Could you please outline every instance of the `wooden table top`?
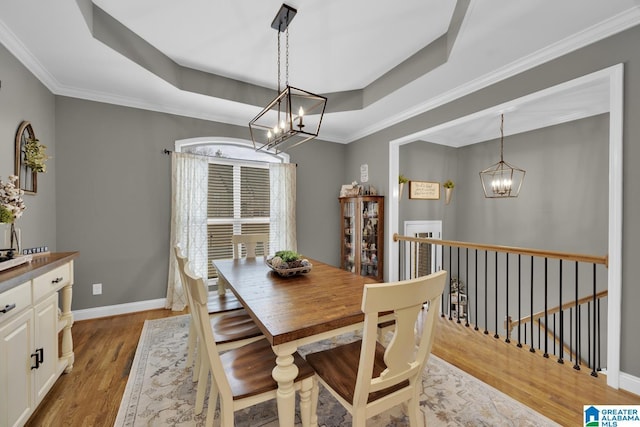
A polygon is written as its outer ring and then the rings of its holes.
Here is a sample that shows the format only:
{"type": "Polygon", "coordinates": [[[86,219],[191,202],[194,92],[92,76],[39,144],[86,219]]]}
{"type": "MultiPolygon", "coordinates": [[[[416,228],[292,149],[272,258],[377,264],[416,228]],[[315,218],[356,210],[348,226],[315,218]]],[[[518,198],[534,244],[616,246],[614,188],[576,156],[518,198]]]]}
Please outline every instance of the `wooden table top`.
{"type": "Polygon", "coordinates": [[[311,272],[293,277],[281,277],[266,265],[263,257],[238,259],[215,260],[214,264],[219,274],[228,282],[228,286],[234,293],[259,326],[272,345],[278,345],[361,322],[364,318],[361,307],[364,284],[370,282],[368,279],[318,261],[310,260],[313,265],[311,272]]]}

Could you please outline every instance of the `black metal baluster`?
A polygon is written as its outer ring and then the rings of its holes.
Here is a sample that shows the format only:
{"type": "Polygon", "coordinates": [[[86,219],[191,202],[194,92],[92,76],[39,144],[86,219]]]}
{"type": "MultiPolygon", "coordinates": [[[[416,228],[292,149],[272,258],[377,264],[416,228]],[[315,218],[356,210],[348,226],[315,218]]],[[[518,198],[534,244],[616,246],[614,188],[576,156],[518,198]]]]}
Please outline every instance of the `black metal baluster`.
{"type": "Polygon", "coordinates": [[[559,262],[559,298],[560,310],[559,314],[560,334],[559,357],[557,361],[558,363],[563,364],[564,362],[563,358],[564,354],[564,324],[562,291],[563,277],[563,261],[562,258],[559,262]]]}
{"type": "Polygon", "coordinates": [[[485,279],[484,283],[485,287],[485,296],[484,300],[485,304],[484,310],[485,318],[484,326],[485,324],[484,334],[488,334],[489,332],[487,326],[488,328],[488,272],[488,253],[485,249],[485,279]]]}
{"type": "Polygon", "coordinates": [[[457,281],[458,285],[457,296],[457,309],[456,311],[457,323],[461,323],[460,318],[460,312],[462,309],[461,291],[460,266],[460,247],[457,247],[457,281]]]}
{"type": "Polygon", "coordinates": [[[478,294],[478,251],[479,250],[475,249],[475,297],[475,304],[476,320],[474,330],[478,331],[479,330],[478,323],[479,319],[478,310],[478,299],[479,301],[478,294]]]}
{"type": "Polygon", "coordinates": [[[599,372],[601,369],[601,352],[600,354],[601,348],[601,329],[600,331],[601,325],[601,316],[600,303],[600,299],[598,299],[597,302],[597,307],[598,329],[598,361],[597,368],[599,372]]]}
{"type": "Polygon", "coordinates": [[[449,302],[449,306],[448,310],[449,314],[449,320],[452,320],[452,312],[451,314],[452,308],[452,277],[453,277],[451,269],[452,263],[452,248],[453,247],[449,246],[449,296],[448,298],[449,302]]]}
{"type": "Polygon", "coordinates": [[[548,258],[545,257],[544,260],[544,320],[545,324],[544,326],[545,332],[544,337],[545,335],[544,346],[544,353],[542,357],[549,358],[548,349],[548,288],[548,258]]]}
{"type": "Polygon", "coordinates": [[[496,250],[495,255],[495,269],[494,273],[495,279],[495,295],[494,308],[495,316],[494,314],[495,324],[494,329],[495,333],[494,334],[494,338],[499,338],[498,332],[498,253],[496,250]]]}
{"type": "Polygon", "coordinates": [[[591,301],[587,301],[587,368],[592,367],[591,350],[591,301]]]}
{"type": "Polygon", "coordinates": [[[508,251],[505,255],[506,271],[505,275],[506,291],[506,303],[505,307],[506,311],[505,313],[507,321],[509,324],[506,331],[506,337],[505,342],[510,344],[510,336],[511,330],[510,332],[509,311],[509,255],[508,251]]]}
{"type": "Polygon", "coordinates": [[[596,314],[597,294],[596,289],[596,265],[594,262],[593,267],[593,313],[594,317],[593,340],[593,360],[591,376],[597,377],[596,364],[596,323],[597,319],[596,314]]]}
{"type": "MultiPolygon", "coordinates": [[[[441,311],[441,316],[443,319],[446,315],[445,306],[445,299],[444,294],[443,297],[441,299],[442,310],[441,311]]],[[[445,247],[441,246],[441,250],[444,255],[444,248],[445,247]]]]}
{"type": "Polygon", "coordinates": [[[533,309],[534,287],[534,258],[535,257],[531,256],[531,268],[530,275],[531,279],[530,300],[530,312],[531,320],[530,325],[531,339],[530,352],[535,353],[534,344],[534,319],[533,317],[534,313],[533,309]]]}
{"type": "Polygon", "coordinates": [[[466,322],[464,326],[469,327],[470,323],[469,322],[470,314],[469,293],[469,275],[468,271],[469,265],[468,259],[469,255],[469,249],[467,246],[465,256],[465,279],[467,286],[467,305],[466,322]]]}
{"type": "Polygon", "coordinates": [[[578,268],[578,261],[575,262],[575,324],[576,336],[574,354],[575,352],[574,364],[573,369],[580,370],[579,360],[580,346],[579,339],[580,333],[579,310],[578,280],[579,275],[578,268]]]}
{"type": "Polygon", "coordinates": [[[552,328],[554,335],[552,342],[553,345],[552,354],[557,354],[556,351],[556,329],[557,331],[556,320],[557,318],[556,313],[554,313],[552,314],[553,322],[553,328],[552,328]]]}
{"type": "MultiPolygon", "coordinates": [[[[517,347],[522,348],[521,335],[521,278],[521,254],[518,254],[518,329],[517,333],[518,339],[517,347]]],[[[525,341],[526,339],[526,329],[525,331],[525,341]]]]}

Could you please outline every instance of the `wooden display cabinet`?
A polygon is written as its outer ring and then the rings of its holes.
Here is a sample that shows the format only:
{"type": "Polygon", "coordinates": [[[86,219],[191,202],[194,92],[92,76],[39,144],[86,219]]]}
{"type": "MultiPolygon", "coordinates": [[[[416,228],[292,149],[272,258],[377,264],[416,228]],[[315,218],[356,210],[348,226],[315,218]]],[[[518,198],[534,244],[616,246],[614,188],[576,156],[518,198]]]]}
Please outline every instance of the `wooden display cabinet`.
{"type": "Polygon", "coordinates": [[[363,276],[370,277],[379,282],[383,282],[384,232],[384,196],[357,196],[353,197],[340,197],[341,213],[341,268],[363,276]]]}

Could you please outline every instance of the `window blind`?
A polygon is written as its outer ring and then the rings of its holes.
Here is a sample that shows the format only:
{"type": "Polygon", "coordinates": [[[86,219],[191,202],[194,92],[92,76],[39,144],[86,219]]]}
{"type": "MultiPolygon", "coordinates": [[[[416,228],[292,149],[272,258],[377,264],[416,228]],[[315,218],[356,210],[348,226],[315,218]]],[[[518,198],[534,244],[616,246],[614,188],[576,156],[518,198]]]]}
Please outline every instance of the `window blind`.
{"type": "MultiPolygon", "coordinates": [[[[207,207],[209,220],[208,229],[208,279],[217,278],[217,273],[211,262],[215,259],[231,258],[233,254],[231,239],[233,234],[247,234],[260,233],[269,234],[270,191],[269,178],[269,168],[265,167],[258,167],[242,166],[238,164],[228,164],[210,163],[209,168],[208,195],[207,207]]],[[[259,247],[257,251],[258,256],[265,255],[259,247]]]]}

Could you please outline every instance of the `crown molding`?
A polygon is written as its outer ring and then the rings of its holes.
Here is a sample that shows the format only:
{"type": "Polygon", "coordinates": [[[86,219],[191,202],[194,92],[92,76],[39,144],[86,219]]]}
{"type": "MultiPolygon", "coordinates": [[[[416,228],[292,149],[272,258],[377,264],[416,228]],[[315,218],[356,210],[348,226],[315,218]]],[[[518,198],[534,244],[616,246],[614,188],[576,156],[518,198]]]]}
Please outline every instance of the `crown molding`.
{"type": "Polygon", "coordinates": [[[345,138],[348,143],[355,141],[399,123],[496,83],[552,60],[626,30],[640,24],[640,6],[634,6],[626,11],[542,49],[478,78],[457,87],[429,100],[372,125],[361,129],[345,138]]]}
{"type": "Polygon", "coordinates": [[[55,95],[60,86],[59,82],[56,80],[27,48],[13,32],[0,20],[0,41],[10,53],[14,56],[39,80],[55,95]]]}

